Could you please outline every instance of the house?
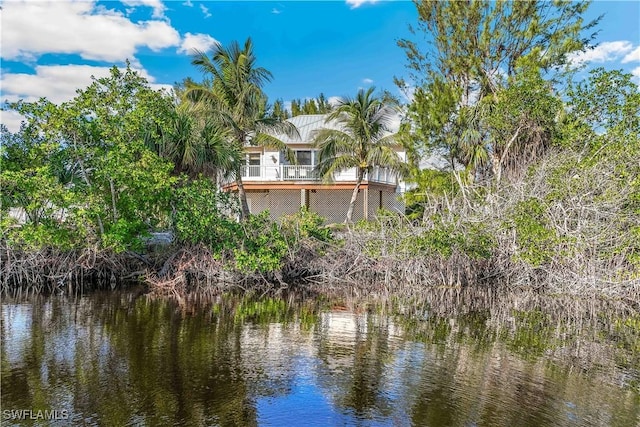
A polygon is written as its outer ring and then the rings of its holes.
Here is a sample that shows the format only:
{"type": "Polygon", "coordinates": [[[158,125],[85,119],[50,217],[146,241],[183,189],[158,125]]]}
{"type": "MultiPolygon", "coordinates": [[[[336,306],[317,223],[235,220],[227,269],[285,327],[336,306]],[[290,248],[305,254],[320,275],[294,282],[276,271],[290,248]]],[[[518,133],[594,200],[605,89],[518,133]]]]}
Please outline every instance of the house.
{"type": "MultiPolygon", "coordinates": [[[[251,213],[255,214],[268,209],[273,219],[298,212],[301,207],[305,207],[325,218],[328,223],[344,221],[348,207],[356,182],[356,168],[337,173],[332,182],[326,182],[313,171],[317,162],[317,154],[312,143],[315,131],[322,128],[332,128],[335,123],[324,123],[328,115],[299,115],[288,120],[298,128],[300,138],[290,138],[284,135],[277,136],[295,152],[297,164],[293,165],[286,160],[283,152],[260,146],[246,146],[246,165],[242,170],[242,179],[251,213]]],[[[406,186],[395,174],[384,168],[375,168],[365,179],[361,185],[352,220],[373,219],[380,208],[395,211],[404,212],[404,205],[400,197],[406,186]]],[[[226,191],[237,191],[236,182],[229,182],[222,187],[226,191]]],[[[398,145],[397,152],[402,159],[406,161],[406,152],[398,145]]]]}

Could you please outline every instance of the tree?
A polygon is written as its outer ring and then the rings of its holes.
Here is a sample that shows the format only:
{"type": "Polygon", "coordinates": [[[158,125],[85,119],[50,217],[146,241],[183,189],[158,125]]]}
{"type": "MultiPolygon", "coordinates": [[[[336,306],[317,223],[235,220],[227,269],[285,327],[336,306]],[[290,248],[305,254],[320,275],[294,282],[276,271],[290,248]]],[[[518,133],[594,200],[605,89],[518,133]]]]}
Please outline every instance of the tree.
{"type": "Polygon", "coordinates": [[[354,207],[360,187],[367,173],[371,172],[374,167],[386,167],[398,173],[405,173],[405,165],[393,148],[396,143],[396,134],[392,133],[389,127],[395,111],[379,97],[372,96],[375,88],[371,87],[366,91],[362,89],[357,93],[356,97],[339,100],[335,111],[327,117],[326,122],[335,121],[340,129],[320,129],[314,137],[314,144],[319,149],[318,154],[319,159],[316,168],[317,172],[325,179],[331,180],[336,173],[351,168],[356,168],[356,180],[346,217],[345,222],[351,222],[354,207]]]}
{"type": "MultiPolygon", "coordinates": [[[[517,94],[514,90],[503,94],[510,86],[535,85],[542,90],[542,77],[553,83],[562,80],[570,53],[584,49],[593,36],[583,37],[583,32],[595,26],[598,20],[585,23],[583,15],[590,3],[561,1],[554,2],[534,1],[521,2],[489,1],[460,2],[456,1],[416,1],[419,19],[417,28],[411,28],[412,33],[424,32],[426,43],[405,39],[397,43],[405,50],[415,95],[409,114],[428,149],[446,149],[452,166],[457,163],[467,168],[470,178],[494,177],[499,182],[506,161],[503,154],[511,157],[509,161],[520,169],[527,162],[517,158],[517,154],[531,153],[536,150],[512,150],[516,140],[523,146],[522,125],[511,122],[511,130],[503,126],[498,130],[494,128],[496,116],[507,117],[508,110],[498,110],[511,104],[502,101],[510,96],[512,101],[517,94]]],[[[396,79],[397,84],[406,89],[410,86],[402,79],[396,79]]],[[[545,95],[544,99],[538,97],[544,104],[550,100],[545,95]]],[[[528,112],[523,108],[517,115],[522,116],[528,112]]]]}
{"type": "Polygon", "coordinates": [[[321,94],[317,97],[316,102],[318,107],[319,113],[323,114],[331,112],[332,108],[331,104],[328,101],[323,93],[319,93],[321,94]]]}
{"type": "Polygon", "coordinates": [[[319,111],[315,101],[312,97],[311,99],[305,99],[304,103],[303,104],[303,113],[306,114],[311,115],[318,114],[319,111]]]}
{"type": "Polygon", "coordinates": [[[192,180],[202,174],[210,178],[217,183],[224,176],[228,176],[230,171],[233,171],[240,162],[242,153],[238,151],[236,146],[228,144],[230,133],[196,105],[184,100],[175,106],[175,110],[171,117],[163,134],[162,145],[159,149],[159,154],[173,162],[174,166],[174,174],[186,173],[192,180]]]}
{"type": "Polygon", "coordinates": [[[285,120],[289,118],[289,113],[284,106],[284,103],[282,99],[277,99],[274,103],[272,107],[271,115],[276,119],[285,120]]]}
{"type": "Polygon", "coordinates": [[[29,211],[36,213],[35,219],[52,210],[69,208],[65,220],[66,225],[86,229],[85,243],[97,242],[117,250],[124,250],[139,243],[139,236],[167,219],[173,178],[168,175],[173,166],[148,147],[160,144],[164,126],[173,108],[171,98],[150,88],[147,81],[128,67],[123,71],[113,66],[108,77],[97,79],[87,88],[79,90],[75,99],[57,106],[43,99],[35,103],[16,103],[11,106],[27,118],[21,145],[24,159],[40,157],[45,167],[33,168],[18,157],[19,150],[12,150],[6,160],[8,164],[22,162],[21,170],[15,172],[24,175],[24,179],[6,176],[14,181],[11,191],[13,195],[26,194],[31,197],[29,211]],[[49,191],[48,200],[43,191],[49,191]],[[42,206],[33,206],[34,201],[42,206]]]}
{"type": "MultiPolygon", "coordinates": [[[[290,123],[268,115],[267,99],[261,87],[271,79],[272,75],[267,69],[257,66],[252,42],[249,37],[242,48],[236,41],[226,48],[218,43],[214,45],[210,56],[203,52],[197,51],[191,62],[206,75],[213,79],[209,82],[191,85],[187,89],[187,97],[205,110],[209,116],[230,133],[230,142],[238,152],[242,152],[247,145],[261,145],[274,147],[285,151],[291,161],[295,162],[291,151],[281,140],[274,136],[285,134],[291,137],[297,136],[297,129],[290,123]]],[[[237,163],[233,170],[240,200],[242,218],[247,218],[250,213],[242,179],[241,164],[237,163]]]]}
{"type": "Polygon", "coordinates": [[[294,117],[303,114],[302,109],[301,102],[299,99],[295,99],[291,101],[291,116],[294,117]]]}
{"type": "Polygon", "coordinates": [[[599,149],[603,146],[612,142],[623,141],[629,144],[640,139],[640,93],[637,86],[632,80],[632,75],[624,73],[620,70],[607,71],[601,67],[591,71],[589,76],[586,80],[571,84],[567,92],[569,112],[563,119],[563,130],[565,143],[586,152],[599,149]]]}
{"type": "Polygon", "coordinates": [[[489,145],[488,154],[491,160],[491,171],[496,183],[500,183],[502,177],[505,172],[514,175],[520,171],[523,164],[540,157],[550,146],[556,133],[556,118],[562,109],[561,100],[554,94],[550,83],[542,79],[537,70],[525,69],[509,78],[507,87],[496,93],[495,97],[489,97],[484,100],[487,104],[487,111],[482,120],[481,126],[485,127],[489,145]]]}

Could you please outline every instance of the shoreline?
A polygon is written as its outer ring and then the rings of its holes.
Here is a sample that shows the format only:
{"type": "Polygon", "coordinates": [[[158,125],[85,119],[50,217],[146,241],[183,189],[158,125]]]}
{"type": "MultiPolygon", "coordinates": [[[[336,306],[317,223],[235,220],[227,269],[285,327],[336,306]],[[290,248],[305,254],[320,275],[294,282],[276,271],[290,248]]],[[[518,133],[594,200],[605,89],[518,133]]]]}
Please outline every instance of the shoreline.
{"type": "Polygon", "coordinates": [[[551,300],[558,297],[589,301],[614,301],[630,310],[640,312],[640,279],[621,282],[617,284],[607,283],[607,287],[586,277],[581,283],[557,282],[558,278],[541,273],[521,270],[521,275],[514,275],[514,266],[504,270],[497,268],[503,265],[500,259],[476,259],[456,252],[447,258],[431,257],[400,259],[389,256],[373,257],[354,248],[354,241],[347,240],[340,245],[320,248],[306,245],[284,261],[279,269],[266,272],[241,272],[232,263],[219,259],[204,245],[168,246],[151,250],[144,254],[130,252],[120,253],[90,249],[67,251],[44,249],[33,251],[17,250],[2,244],[0,260],[1,294],[5,296],[65,293],[69,295],[98,290],[121,289],[133,285],[144,285],[150,294],[183,300],[191,295],[214,296],[229,292],[252,293],[270,296],[296,292],[315,297],[354,298],[360,300],[400,299],[407,301],[419,299],[427,293],[443,290],[454,290],[458,292],[490,292],[501,297],[528,294],[551,300]]]}

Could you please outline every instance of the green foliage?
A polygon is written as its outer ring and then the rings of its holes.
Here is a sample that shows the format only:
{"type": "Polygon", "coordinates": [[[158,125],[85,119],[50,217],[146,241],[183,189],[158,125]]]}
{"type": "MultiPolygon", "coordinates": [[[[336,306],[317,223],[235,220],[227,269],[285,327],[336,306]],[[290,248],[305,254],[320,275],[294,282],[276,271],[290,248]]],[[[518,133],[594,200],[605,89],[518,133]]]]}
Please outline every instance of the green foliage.
{"type": "Polygon", "coordinates": [[[556,253],[555,246],[558,240],[555,231],[550,228],[545,215],[548,208],[543,201],[535,198],[531,198],[518,203],[510,214],[508,220],[515,230],[519,251],[516,256],[534,266],[539,266],[550,261],[556,253]]]}
{"type": "Polygon", "coordinates": [[[259,271],[262,272],[268,272],[278,270],[282,265],[283,260],[288,251],[288,247],[286,239],[279,229],[278,225],[270,220],[268,211],[264,211],[257,215],[251,215],[248,219],[242,223],[243,235],[243,240],[240,242],[241,246],[233,251],[237,268],[242,271],[251,272],[259,271]]]}
{"type": "Polygon", "coordinates": [[[543,80],[537,68],[520,67],[517,74],[509,78],[507,87],[497,92],[494,97],[487,97],[481,101],[488,110],[482,122],[482,127],[489,133],[492,144],[491,156],[493,160],[492,169],[497,182],[504,172],[518,172],[529,159],[534,159],[548,148],[555,136],[556,118],[562,107],[560,99],[554,94],[550,83],[543,80]]]}
{"type": "Polygon", "coordinates": [[[239,224],[232,218],[238,212],[237,204],[231,194],[220,192],[211,180],[202,178],[185,183],[174,192],[174,204],[173,227],[176,234],[176,238],[179,242],[196,244],[203,243],[210,247],[215,252],[229,251],[233,249],[240,231],[239,224]]]}
{"type": "MultiPolygon", "coordinates": [[[[186,91],[186,98],[194,104],[205,117],[210,116],[216,121],[221,130],[228,133],[227,141],[235,153],[242,153],[246,145],[260,145],[276,148],[285,152],[289,158],[293,160],[293,151],[273,134],[285,134],[291,137],[297,136],[297,130],[291,123],[269,114],[266,95],[261,88],[272,78],[271,72],[262,67],[258,67],[252,41],[249,37],[241,47],[236,40],[226,47],[216,43],[212,48],[211,55],[207,56],[204,52],[196,52],[191,63],[202,71],[208,79],[199,84],[189,84],[186,91]]],[[[245,191],[242,183],[241,162],[233,162],[225,166],[226,171],[233,175],[237,183],[241,217],[245,220],[250,214],[245,191]]]]}
{"type": "Polygon", "coordinates": [[[452,254],[456,246],[459,242],[459,236],[455,235],[453,225],[447,224],[429,229],[418,235],[410,237],[404,242],[406,249],[414,253],[414,255],[420,254],[427,257],[436,255],[445,258],[449,258],[452,254]]]}
{"type": "Polygon", "coordinates": [[[128,220],[121,218],[113,222],[109,222],[101,239],[103,247],[108,248],[117,253],[129,250],[139,251],[143,249],[144,245],[142,239],[148,235],[148,226],[142,221],[138,219],[128,220]]]}
{"type": "Polygon", "coordinates": [[[195,179],[200,173],[212,178],[227,177],[236,169],[240,161],[242,153],[235,144],[228,144],[232,134],[214,118],[215,117],[187,100],[183,99],[175,108],[167,122],[159,145],[154,146],[155,151],[163,157],[173,162],[175,168],[174,173],[178,175],[184,173],[195,179]]]}
{"type": "MultiPolygon", "coordinates": [[[[322,93],[316,98],[308,98],[303,100],[297,99],[293,99],[291,102],[291,118],[299,115],[322,114],[330,113],[333,109],[333,107],[323,93],[322,93]]],[[[286,109],[284,113],[288,113],[286,109]]]]}
{"type": "Polygon", "coordinates": [[[448,260],[454,253],[463,254],[474,259],[487,259],[493,256],[497,241],[482,224],[467,223],[460,221],[457,217],[455,221],[446,220],[438,215],[431,216],[429,227],[416,227],[409,222],[404,217],[392,212],[381,210],[377,214],[376,221],[361,221],[356,224],[356,230],[367,236],[365,247],[365,252],[370,256],[376,258],[384,254],[402,258],[427,257],[440,257],[448,260]]]}
{"type": "Polygon", "coordinates": [[[475,259],[487,259],[492,256],[495,245],[495,239],[485,231],[479,225],[469,224],[463,227],[450,223],[437,222],[435,226],[426,230],[420,234],[409,237],[403,243],[404,250],[409,254],[424,256],[439,256],[446,259],[452,256],[454,252],[459,252],[475,259]]]}
{"type": "Polygon", "coordinates": [[[50,219],[41,221],[37,224],[32,223],[28,223],[21,226],[12,226],[8,218],[4,218],[0,223],[0,228],[5,229],[4,236],[9,244],[13,246],[28,250],[37,250],[45,248],[53,248],[63,250],[69,250],[77,247],[79,243],[83,241],[83,234],[77,230],[68,227],[56,221],[50,219]]]}
{"type": "Polygon", "coordinates": [[[564,145],[571,148],[596,153],[598,149],[607,144],[624,139],[629,143],[636,141],[640,138],[640,93],[637,86],[632,80],[632,75],[618,70],[607,70],[600,68],[591,71],[588,79],[571,84],[567,91],[568,101],[570,111],[563,119],[564,145]]]}
{"type": "Polygon", "coordinates": [[[333,240],[333,235],[331,229],[323,226],[324,220],[321,216],[314,212],[310,212],[306,207],[302,207],[296,214],[284,216],[280,221],[282,233],[291,241],[298,242],[304,239],[312,238],[322,242],[329,242],[333,240]]]}
{"type": "Polygon", "coordinates": [[[403,194],[407,214],[410,219],[420,219],[423,217],[425,206],[432,203],[438,203],[438,199],[445,195],[450,196],[455,196],[459,190],[452,172],[429,169],[424,169],[412,168],[406,181],[417,185],[403,194]]]}
{"type": "Polygon", "coordinates": [[[405,52],[413,85],[398,79],[397,84],[402,88],[415,87],[409,111],[418,151],[425,155],[436,153],[447,156],[452,170],[457,164],[466,167],[472,179],[486,180],[492,176],[498,183],[504,171],[518,173],[531,161],[543,154],[554,134],[555,120],[561,102],[550,88],[564,76],[553,70],[561,70],[566,63],[568,54],[583,49],[589,40],[582,33],[596,25],[597,21],[586,22],[583,17],[589,2],[500,2],[478,1],[470,3],[451,1],[415,1],[419,24],[412,29],[415,36],[423,33],[428,42],[406,39],[397,42],[405,52]]]}
{"type": "Polygon", "coordinates": [[[2,155],[3,208],[23,208],[29,220],[22,233],[45,245],[60,244],[60,234],[54,230],[45,231],[45,224],[53,224],[54,219],[75,238],[74,245],[96,244],[119,251],[141,247],[140,237],[150,229],[167,223],[171,190],[175,180],[169,175],[174,165],[162,159],[149,148],[160,141],[162,128],[173,106],[169,97],[162,93],[151,90],[147,82],[128,67],[124,72],[113,66],[108,77],[97,79],[87,88],[79,90],[75,99],[57,106],[45,100],[32,103],[18,102],[10,106],[26,117],[26,123],[15,136],[3,132],[3,142],[8,141],[2,155]],[[52,239],[46,242],[47,234],[52,239]]]}
{"type": "Polygon", "coordinates": [[[284,107],[284,103],[282,99],[280,98],[276,100],[271,108],[271,112],[270,113],[273,118],[280,120],[285,120],[289,118],[290,114],[286,108],[284,107]]]}

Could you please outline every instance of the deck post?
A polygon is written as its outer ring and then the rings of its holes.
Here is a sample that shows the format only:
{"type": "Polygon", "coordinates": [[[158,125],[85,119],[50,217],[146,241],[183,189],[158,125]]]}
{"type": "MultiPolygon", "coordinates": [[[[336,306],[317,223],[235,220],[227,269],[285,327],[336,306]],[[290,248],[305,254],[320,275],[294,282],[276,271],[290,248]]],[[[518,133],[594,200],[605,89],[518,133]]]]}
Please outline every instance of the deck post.
{"type": "Polygon", "coordinates": [[[364,208],[363,217],[366,220],[368,220],[368,206],[369,202],[368,197],[369,195],[368,186],[364,188],[363,201],[364,208]]]}

